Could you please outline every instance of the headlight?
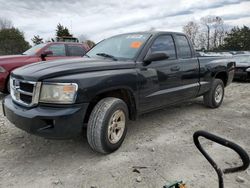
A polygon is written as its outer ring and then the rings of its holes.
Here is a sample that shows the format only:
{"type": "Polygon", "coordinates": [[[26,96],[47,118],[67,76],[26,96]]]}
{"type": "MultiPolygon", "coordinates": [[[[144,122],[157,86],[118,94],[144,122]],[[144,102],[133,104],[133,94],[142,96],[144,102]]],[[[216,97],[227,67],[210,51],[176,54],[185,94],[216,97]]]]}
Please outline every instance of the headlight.
{"type": "Polygon", "coordinates": [[[1,66],[0,67],[0,73],[3,73],[7,71],[1,66]]]}
{"type": "Polygon", "coordinates": [[[41,89],[40,98],[39,102],[50,103],[69,104],[71,104],[75,102],[78,86],[76,83],[43,83],[41,89]]]}
{"type": "Polygon", "coordinates": [[[245,70],[248,72],[250,72],[250,68],[249,68],[245,70]]]}

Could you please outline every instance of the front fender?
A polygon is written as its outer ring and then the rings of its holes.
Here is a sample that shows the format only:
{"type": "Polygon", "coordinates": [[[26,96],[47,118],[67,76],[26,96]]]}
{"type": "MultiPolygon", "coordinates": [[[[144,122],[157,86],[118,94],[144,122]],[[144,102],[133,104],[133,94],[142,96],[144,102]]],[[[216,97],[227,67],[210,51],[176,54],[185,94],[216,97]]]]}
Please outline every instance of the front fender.
{"type": "Polygon", "coordinates": [[[133,69],[120,69],[118,70],[113,70],[97,71],[74,74],[66,76],[54,78],[46,80],[44,81],[62,82],[66,82],[77,83],[78,85],[78,91],[77,96],[76,103],[82,103],[89,102],[98,95],[105,92],[118,89],[124,89],[128,90],[133,94],[136,99],[138,95],[138,85],[137,87],[138,79],[137,72],[133,69]]]}

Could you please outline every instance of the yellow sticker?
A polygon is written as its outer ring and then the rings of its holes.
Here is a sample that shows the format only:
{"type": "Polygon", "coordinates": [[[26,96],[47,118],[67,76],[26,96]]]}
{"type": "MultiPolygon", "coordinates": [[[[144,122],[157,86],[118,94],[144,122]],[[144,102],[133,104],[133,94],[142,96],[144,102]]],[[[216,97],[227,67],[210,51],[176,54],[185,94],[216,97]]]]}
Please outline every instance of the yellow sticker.
{"type": "Polygon", "coordinates": [[[140,48],[140,47],[142,44],[143,43],[139,41],[135,41],[131,43],[130,47],[133,48],[140,48]]]}

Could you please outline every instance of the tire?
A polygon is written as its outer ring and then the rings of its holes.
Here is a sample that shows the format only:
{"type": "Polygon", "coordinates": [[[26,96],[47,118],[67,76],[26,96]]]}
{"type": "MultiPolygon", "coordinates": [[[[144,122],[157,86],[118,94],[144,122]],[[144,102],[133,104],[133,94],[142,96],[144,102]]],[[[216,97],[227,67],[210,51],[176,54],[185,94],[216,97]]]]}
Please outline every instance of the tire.
{"type": "Polygon", "coordinates": [[[9,95],[10,93],[10,80],[9,78],[7,83],[6,90],[9,95]]]}
{"type": "Polygon", "coordinates": [[[110,97],[102,99],[98,102],[92,111],[88,122],[87,129],[87,139],[89,144],[93,150],[100,153],[107,154],[113,152],[118,149],[121,145],[126,135],[127,129],[126,125],[128,120],[128,108],[125,102],[117,98],[110,97]]]}
{"type": "Polygon", "coordinates": [[[224,84],[222,80],[220,79],[214,79],[214,80],[211,87],[210,91],[205,94],[204,94],[203,98],[205,106],[212,108],[217,108],[222,104],[224,97],[224,84]]]}
{"type": "Polygon", "coordinates": [[[8,78],[7,82],[3,91],[1,92],[5,94],[10,94],[10,79],[8,78]]]}

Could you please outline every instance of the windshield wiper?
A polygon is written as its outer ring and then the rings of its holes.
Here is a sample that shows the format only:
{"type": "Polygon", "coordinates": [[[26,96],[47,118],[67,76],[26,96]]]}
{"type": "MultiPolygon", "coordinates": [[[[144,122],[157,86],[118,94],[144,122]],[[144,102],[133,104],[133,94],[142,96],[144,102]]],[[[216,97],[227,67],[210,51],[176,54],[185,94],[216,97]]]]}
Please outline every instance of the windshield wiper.
{"type": "Polygon", "coordinates": [[[117,60],[118,59],[113,56],[109,54],[103,53],[97,53],[96,55],[109,58],[114,59],[112,60],[117,61],[117,60]]]}

